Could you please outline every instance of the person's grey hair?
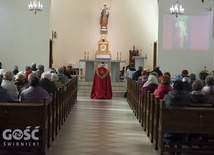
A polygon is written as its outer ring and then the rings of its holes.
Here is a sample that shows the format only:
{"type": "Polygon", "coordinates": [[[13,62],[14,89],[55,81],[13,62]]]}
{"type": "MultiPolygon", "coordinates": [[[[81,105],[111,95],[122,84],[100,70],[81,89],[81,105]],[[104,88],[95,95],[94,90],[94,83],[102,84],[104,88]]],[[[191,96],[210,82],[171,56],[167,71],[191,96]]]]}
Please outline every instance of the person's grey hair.
{"type": "Polygon", "coordinates": [[[182,82],[186,82],[190,83],[190,78],[188,77],[183,77],[182,82]]]}
{"type": "Polygon", "coordinates": [[[143,67],[141,66],[140,65],[138,69],[141,71],[143,70],[143,67]]]}
{"type": "Polygon", "coordinates": [[[16,64],[14,67],[14,70],[18,70],[18,66],[16,64]]]}
{"type": "Polygon", "coordinates": [[[160,67],[158,66],[156,66],[155,69],[160,69],[160,67]]]}
{"type": "Polygon", "coordinates": [[[207,76],[205,80],[205,83],[209,86],[210,86],[214,85],[214,77],[210,76],[207,76]]]}
{"type": "Polygon", "coordinates": [[[193,73],[192,72],[189,76],[190,80],[193,80],[191,81],[196,80],[196,75],[193,73]]]}
{"type": "Polygon", "coordinates": [[[36,73],[30,73],[28,76],[28,80],[34,77],[38,77],[36,73]]]}
{"type": "Polygon", "coordinates": [[[38,70],[44,71],[44,65],[38,65],[38,70]]]}
{"type": "Polygon", "coordinates": [[[157,84],[158,82],[158,81],[155,75],[150,74],[148,78],[148,83],[151,84],[157,84]]]}
{"type": "Polygon", "coordinates": [[[26,66],[25,69],[26,70],[31,70],[31,67],[30,66],[26,66]]]}
{"type": "Polygon", "coordinates": [[[57,74],[55,73],[51,73],[51,81],[58,81],[59,79],[57,74]]]}
{"type": "Polygon", "coordinates": [[[57,69],[59,73],[63,73],[64,72],[64,68],[62,67],[60,67],[57,69]]]}
{"type": "Polygon", "coordinates": [[[36,63],[34,61],[31,65],[32,67],[36,67],[36,63]]]}
{"type": "Polygon", "coordinates": [[[14,74],[10,71],[6,71],[3,75],[3,79],[7,80],[12,81],[14,77],[14,74]]]}
{"type": "Polygon", "coordinates": [[[46,79],[51,80],[51,75],[49,71],[45,71],[47,72],[43,72],[41,76],[41,79],[46,79]]]}
{"type": "Polygon", "coordinates": [[[203,88],[203,84],[201,80],[198,79],[196,80],[192,83],[192,90],[201,90],[203,88]]]}
{"type": "Polygon", "coordinates": [[[23,74],[19,73],[16,75],[15,81],[16,80],[21,81],[25,81],[25,76],[23,74]]]}
{"type": "Polygon", "coordinates": [[[150,73],[150,75],[154,75],[157,79],[158,77],[158,73],[154,71],[150,73]]]}

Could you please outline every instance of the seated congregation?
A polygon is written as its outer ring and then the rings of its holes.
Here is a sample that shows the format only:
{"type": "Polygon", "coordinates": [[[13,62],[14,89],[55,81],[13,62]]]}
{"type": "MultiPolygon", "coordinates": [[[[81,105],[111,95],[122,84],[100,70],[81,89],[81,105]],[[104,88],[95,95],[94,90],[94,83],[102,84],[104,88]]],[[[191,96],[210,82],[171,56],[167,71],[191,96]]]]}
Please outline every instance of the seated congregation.
{"type": "Polygon", "coordinates": [[[35,63],[30,66],[26,66],[25,71],[19,71],[17,66],[14,67],[14,71],[7,71],[3,69],[0,63],[0,111],[2,136],[0,142],[0,154],[16,154],[14,153],[24,154],[28,153],[45,154],[50,147],[69,114],[77,99],[77,77],[72,78],[68,70],[64,67],[60,67],[57,69],[51,68],[45,71],[43,65],[39,65],[37,69],[35,63]],[[11,131],[15,134],[11,137],[9,136],[11,131]]]}
{"type": "MultiPolygon", "coordinates": [[[[162,73],[159,66],[155,67],[153,71],[149,72],[145,70],[140,66],[138,70],[135,69],[133,64],[131,64],[129,69],[127,69],[125,77],[134,80],[138,84],[142,86],[141,98],[143,99],[145,90],[147,90],[154,94],[155,96],[161,98],[159,99],[164,99],[165,94],[169,93],[169,94],[173,92],[174,83],[179,80],[182,84],[182,87],[180,91],[186,95],[184,96],[188,96],[188,102],[191,103],[206,103],[204,102],[210,103],[214,103],[214,78],[213,76],[208,74],[208,72],[205,77],[203,72],[203,76],[202,78],[200,74],[198,79],[196,79],[196,75],[193,73],[189,74],[188,70],[184,70],[179,74],[172,78],[169,72],[162,73]]],[[[174,92],[179,94],[179,91],[174,92]]]]}
{"type": "Polygon", "coordinates": [[[45,72],[44,65],[38,65],[38,69],[35,62],[30,65],[32,66],[26,66],[24,71],[19,71],[18,66],[14,66],[14,70],[8,71],[2,68],[2,66],[1,65],[0,72],[0,93],[1,99],[0,97],[0,102],[17,102],[38,103],[42,103],[44,97],[47,97],[49,101],[50,99],[50,94],[52,93],[61,87],[66,83],[72,78],[69,69],[63,66],[64,67],[59,67],[58,69],[50,68],[46,71],[45,72]]]}
{"type": "MultiPolygon", "coordinates": [[[[153,71],[149,72],[139,67],[140,75],[137,71],[133,72],[131,76],[127,77],[127,100],[131,108],[153,144],[158,151],[160,155],[167,151],[171,155],[180,155],[183,153],[200,153],[198,154],[214,153],[214,134],[212,116],[213,118],[214,104],[214,77],[207,73],[205,77],[204,71],[202,77],[200,74],[198,79],[194,73],[189,74],[188,70],[184,70],[175,77],[171,77],[169,72],[161,73],[160,67],[156,67],[153,71]],[[135,74],[138,74],[138,78],[134,77],[135,74]]],[[[131,72],[127,69],[127,75],[131,72]]]]}

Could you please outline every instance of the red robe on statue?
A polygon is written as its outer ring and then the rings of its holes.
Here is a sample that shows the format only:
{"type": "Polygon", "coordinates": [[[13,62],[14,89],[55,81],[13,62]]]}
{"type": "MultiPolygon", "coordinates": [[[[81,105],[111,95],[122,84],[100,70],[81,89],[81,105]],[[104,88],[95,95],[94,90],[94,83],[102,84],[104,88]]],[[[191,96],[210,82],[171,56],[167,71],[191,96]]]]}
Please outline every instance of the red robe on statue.
{"type": "Polygon", "coordinates": [[[105,67],[100,67],[96,69],[94,75],[93,83],[91,91],[91,96],[90,94],[91,99],[111,99],[112,97],[112,89],[110,77],[109,72],[105,67]]]}

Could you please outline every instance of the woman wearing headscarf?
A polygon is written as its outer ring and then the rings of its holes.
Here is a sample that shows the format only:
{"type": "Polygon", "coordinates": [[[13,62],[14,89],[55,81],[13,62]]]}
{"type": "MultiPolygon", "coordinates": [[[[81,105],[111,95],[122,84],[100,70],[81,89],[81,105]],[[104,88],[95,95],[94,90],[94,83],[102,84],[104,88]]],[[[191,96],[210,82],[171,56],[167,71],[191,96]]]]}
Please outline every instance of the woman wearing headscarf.
{"type": "Polygon", "coordinates": [[[145,94],[143,93],[147,92],[144,90],[147,90],[151,92],[152,94],[155,90],[156,88],[157,90],[158,85],[158,81],[156,77],[157,76],[155,76],[151,74],[150,74],[147,81],[144,85],[147,84],[146,86],[143,86],[141,94],[141,98],[143,99],[145,94]]]}

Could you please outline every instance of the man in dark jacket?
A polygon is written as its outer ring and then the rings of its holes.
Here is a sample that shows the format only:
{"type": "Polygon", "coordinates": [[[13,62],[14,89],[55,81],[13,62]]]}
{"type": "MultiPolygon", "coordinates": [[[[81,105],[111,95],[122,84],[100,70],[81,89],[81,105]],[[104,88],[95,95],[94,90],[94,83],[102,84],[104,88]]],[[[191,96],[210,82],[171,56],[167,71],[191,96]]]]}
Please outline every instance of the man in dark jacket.
{"type": "Polygon", "coordinates": [[[132,80],[138,81],[138,79],[141,75],[141,73],[143,69],[142,65],[141,67],[140,65],[138,69],[133,75],[132,80]]]}
{"type": "MultiPolygon", "coordinates": [[[[166,107],[184,107],[188,105],[188,103],[187,96],[183,90],[183,84],[181,80],[178,80],[174,82],[173,89],[172,91],[168,92],[169,93],[165,95],[163,100],[165,101],[166,107]]],[[[174,133],[165,133],[164,136],[164,140],[165,144],[169,145],[172,148],[174,148],[174,145],[178,145],[176,146],[181,149],[182,145],[182,141],[186,136],[186,134],[174,133]]],[[[171,153],[170,155],[174,155],[176,153],[172,152],[171,153]]],[[[177,155],[179,155],[182,153],[177,153],[177,155]]]]}

